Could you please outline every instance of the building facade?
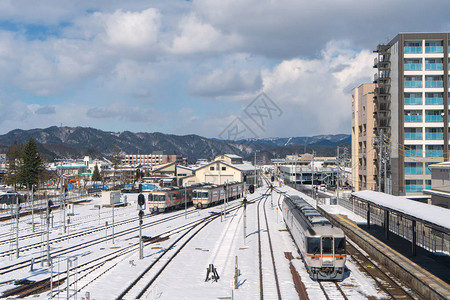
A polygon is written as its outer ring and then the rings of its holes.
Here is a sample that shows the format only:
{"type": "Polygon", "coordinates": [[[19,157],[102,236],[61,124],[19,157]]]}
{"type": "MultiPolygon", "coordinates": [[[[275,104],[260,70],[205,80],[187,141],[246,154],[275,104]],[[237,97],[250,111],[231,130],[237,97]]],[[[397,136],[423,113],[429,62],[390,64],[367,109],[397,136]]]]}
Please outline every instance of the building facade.
{"type": "Polygon", "coordinates": [[[450,162],[449,161],[431,165],[430,164],[431,174],[431,189],[424,190],[425,194],[431,195],[431,199],[430,204],[440,206],[446,208],[450,208],[450,162]]]}
{"type": "Polygon", "coordinates": [[[153,154],[126,154],[122,160],[122,164],[133,165],[154,166],[174,162],[179,163],[183,163],[183,158],[179,155],[171,155],[159,153],[153,154]]]}
{"type": "Polygon", "coordinates": [[[375,125],[374,112],[375,107],[374,102],[374,92],[376,85],[372,84],[363,84],[352,90],[352,177],[352,183],[354,191],[367,190],[377,190],[377,185],[376,178],[377,170],[375,162],[376,154],[374,147],[375,136],[374,129],[375,125]]]}
{"type": "Polygon", "coordinates": [[[374,65],[377,70],[373,81],[378,84],[375,93],[375,105],[376,133],[378,137],[383,130],[384,140],[390,155],[390,186],[394,195],[401,195],[419,193],[423,190],[431,188],[431,172],[428,165],[448,160],[449,138],[449,108],[448,104],[449,50],[448,43],[449,33],[400,33],[387,44],[378,45],[374,65]]]}

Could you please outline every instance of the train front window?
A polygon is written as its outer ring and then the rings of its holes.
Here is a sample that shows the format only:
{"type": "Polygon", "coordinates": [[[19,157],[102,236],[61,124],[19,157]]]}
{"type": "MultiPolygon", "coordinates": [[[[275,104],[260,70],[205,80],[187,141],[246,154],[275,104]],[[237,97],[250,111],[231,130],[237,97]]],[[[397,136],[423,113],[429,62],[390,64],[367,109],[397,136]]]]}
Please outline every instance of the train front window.
{"type": "Polygon", "coordinates": [[[334,241],[335,254],[344,254],[346,253],[345,246],[345,238],[335,238],[334,241]]]}
{"type": "Polygon", "coordinates": [[[331,237],[322,237],[322,254],[332,254],[332,244],[333,238],[331,237]]]}
{"type": "Polygon", "coordinates": [[[192,197],[194,198],[198,198],[197,193],[198,195],[197,191],[193,191],[192,193],[192,197]]]}
{"type": "Polygon", "coordinates": [[[164,202],[165,200],[165,195],[153,195],[153,201],[158,202],[164,202]]]}
{"type": "Polygon", "coordinates": [[[320,238],[307,238],[307,253],[310,253],[315,254],[320,253],[320,238]]]}

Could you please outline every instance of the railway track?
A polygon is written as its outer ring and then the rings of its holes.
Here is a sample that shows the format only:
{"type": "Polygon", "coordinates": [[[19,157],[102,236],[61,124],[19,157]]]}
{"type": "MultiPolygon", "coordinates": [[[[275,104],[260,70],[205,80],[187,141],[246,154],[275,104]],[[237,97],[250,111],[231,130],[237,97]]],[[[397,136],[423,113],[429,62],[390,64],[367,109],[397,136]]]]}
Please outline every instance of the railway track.
{"type": "MultiPolygon", "coordinates": [[[[99,275],[94,276],[94,278],[86,282],[78,291],[91,283],[99,277],[106,273],[119,263],[123,261],[123,256],[131,253],[135,253],[138,249],[139,242],[137,242],[120,249],[99,257],[90,260],[77,267],[77,274],[81,274],[77,281],[84,279],[97,270],[99,275]],[[100,268],[106,265],[107,269],[102,271],[100,268]]],[[[26,297],[49,290],[51,279],[50,277],[28,286],[19,287],[8,291],[3,294],[2,297],[16,295],[22,297],[26,297]]],[[[187,229],[191,226],[195,225],[195,221],[194,221],[165,232],[144,243],[144,247],[159,241],[167,239],[171,236],[179,233],[187,229]]],[[[63,278],[58,280],[57,284],[63,283],[67,280],[67,276],[63,276],[63,278]]],[[[67,271],[64,271],[53,276],[53,278],[60,278],[60,275],[65,275],[67,271]]],[[[53,298],[58,295],[63,290],[59,290],[52,295],[53,298]]],[[[71,282],[70,286],[74,285],[75,281],[71,282]]],[[[75,267],[70,270],[74,271],[75,267]]]]}
{"type": "Polygon", "coordinates": [[[266,193],[272,188],[265,177],[264,178],[270,187],[263,193],[263,197],[258,201],[257,212],[258,238],[259,275],[260,289],[260,299],[263,300],[266,295],[268,299],[281,299],[281,295],[273,250],[265,205],[269,194],[266,193]],[[262,229],[261,222],[262,217],[265,225],[265,229],[262,229]],[[262,240],[264,240],[264,244],[267,251],[263,251],[262,240]],[[262,205],[263,216],[260,215],[261,203],[262,205]],[[267,233],[268,234],[263,234],[263,230],[267,233]],[[269,254],[270,258],[266,258],[269,254]],[[267,263],[268,260],[272,263],[267,263]],[[273,288],[275,285],[275,291],[273,288]]]}
{"type": "Polygon", "coordinates": [[[409,291],[402,287],[400,283],[393,278],[384,267],[380,267],[376,264],[356,247],[353,242],[347,239],[346,249],[348,254],[352,259],[360,268],[363,272],[371,277],[376,283],[379,288],[393,299],[420,299],[420,297],[413,292],[409,291]]]}
{"type": "MultiPolygon", "coordinates": [[[[71,253],[77,251],[99,244],[113,238],[109,235],[105,237],[96,238],[92,240],[70,247],[51,252],[51,257],[66,255],[71,253]]],[[[27,267],[31,264],[29,260],[25,260],[8,266],[0,267],[0,275],[2,275],[27,267]]],[[[165,218],[157,220],[143,225],[143,228],[147,228],[172,220],[179,217],[184,216],[184,213],[181,213],[165,218]]],[[[138,226],[129,228],[119,232],[115,233],[115,238],[131,234],[136,233],[138,226]]],[[[38,263],[42,261],[42,260],[46,260],[46,255],[42,256],[35,257],[34,263],[38,263]]],[[[34,247],[39,249],[42,245],[34,247]]],[[[194,213],[196,211],[190,211],[190,213],[194,213]]],[[[108,225],[108,228],[112,227],[112,225],[108,225]]]]}
{"type": "MultiPolygon", "coordinates": [[[[216,214],[205,218],[198,224],[199,228],[195,231],[192,229],[173,243],[153,262],[115,299],[141,299],[155,281],[169,264],[191,240],[203,229],[210,223],[220,217],[220,214],[216,214]],[[167,253],[169,256],[165,262],[160,260],[164,258],[167,253]],[[175,248],[174,247],[178,242],[182,243],[175,248]],[[193,231],[190,235],[190,231],[193,231]]],[[[241,202],[239,205],[229,207],[225,209],[225,214],[229,214],[231,212],[242,208],[241,202]]],[[[249,202],[250,203],[254,203],[263,197],[259,197],[249,202]]]]}
{"type": "MultiPolygon", "coordinates": [[[[122,262],[124,256],[133,252],[137,251],[138,243],[134,244],[112,252],[101,257],[98,257],[78,267],[77,274],[81,274],[78,279],[86,281],[79,283],[83,286],[77,290],[80,291],[85,287],[115,267],[118,263],[122,262]]],[[[35,283],[29,286],[22,286],[14,289],[14,290],[20,290],[15,293],[13,292],[6,295],[21,295],[19,297],[32,296],[30,295],[41,293],[50,289],[49,285],[50,277],[41,281],[35,283]]],[[[161,239],[166,239],[171,235],[179,233],[184,230],[191,231],[188,227],[194,228],[202,222],[210,222],[207,220],[212,220],[221,216],[217,214],[206,217],[199,221],[194,221],[156,236],[158,242],[161,239]]],[[[243,204],[239,203],[238,205],[231,206],[227,209],[227,213],[240,208],[243,204]]],[[[68,278],[63,276],[64,277],[54,284],[62,284],[68,278]]],[[[156,276],[158,276],[168,264],[167,262],[159,271],[156,276]]],[[[144,243],[144,246],[149,245],[155,241],[149,241],[144,243]]],[[[253,203],[259,199],[254,199],[248,203],[253,203]]],[[[173,244],[167,248],[169,249],[173,248],[173,244]]],[[[185,215],[181,213],[176,216],[185,215]]],[[[63,255],[67,253],[61,253],[58,255],[63,255]]],[[[59,275],[66,273],[66,270],[59,275]]],[[[166,218],[158,221],[160,221],[167,219],[166,218]]],[[[56,274],[54,278],[58,276],[56,274]]],[[[72,286],[75,283],[71,283],[72,286]]]]}

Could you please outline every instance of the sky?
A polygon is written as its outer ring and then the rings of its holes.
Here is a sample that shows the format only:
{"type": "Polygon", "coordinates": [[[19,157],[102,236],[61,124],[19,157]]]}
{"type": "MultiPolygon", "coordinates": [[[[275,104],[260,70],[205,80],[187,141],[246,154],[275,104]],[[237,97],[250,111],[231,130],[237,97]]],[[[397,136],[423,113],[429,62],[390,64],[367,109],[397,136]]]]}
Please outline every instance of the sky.
{"type": "Polygon", "coordinates": [[[160,132],[180,135],[193,134],[223,139],[307,136],[326,134],[351,133],[351,90],[363,83],[370,83],[376,71],[372,68],[377,44],[388,42],[400,32],[450,32],[450,1],[437,0],[431,5],[424,1],[404,0],[391,1],[325,0],[314,1],[292,0],[195,0],[191,1],[43,0],[0,0],[0,135],[15,129],[45,128],[51,126],[85,126],[109,131],[160,132]]]}

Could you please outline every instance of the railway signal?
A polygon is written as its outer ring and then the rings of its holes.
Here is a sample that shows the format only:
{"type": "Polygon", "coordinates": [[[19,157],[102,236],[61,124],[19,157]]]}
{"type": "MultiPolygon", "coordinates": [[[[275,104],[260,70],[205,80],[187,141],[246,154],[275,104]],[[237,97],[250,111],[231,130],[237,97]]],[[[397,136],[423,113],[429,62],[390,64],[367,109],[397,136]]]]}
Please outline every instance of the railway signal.
{"type": "Polygon", "coordinates": [[[246,213],[247,203],[247,199],[245,198],[243,199],[244,213],[244,242],[246,238],[246,213]]]}
{"type": "Polygon", "coordinates": [[[249,190],[250,194],[253,194],[255,189],[253,184],[252,183],[249,187],[249,190]]]}
{"type": "Polygon", "coordinates": [[[142,230],[143,218],[145,206],[145,197],[141,192],[138,196],[138,198],[137,202],[139,206],[139,214],[138,212],[139,220],[139,259],[143,259],[143,249],[142,230]]]}

